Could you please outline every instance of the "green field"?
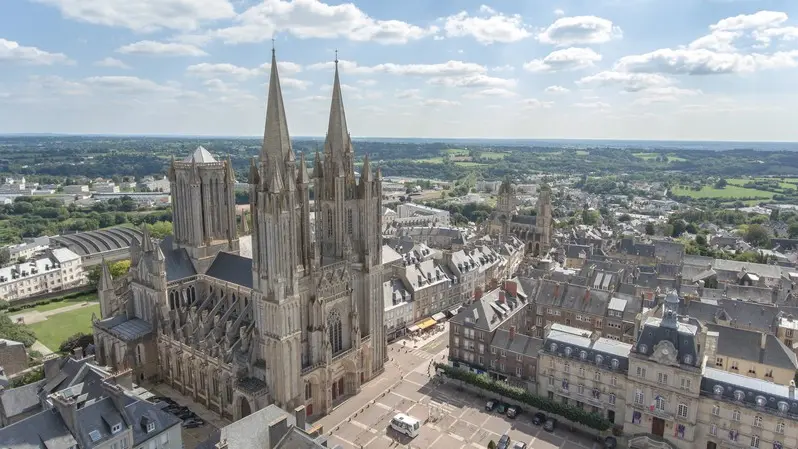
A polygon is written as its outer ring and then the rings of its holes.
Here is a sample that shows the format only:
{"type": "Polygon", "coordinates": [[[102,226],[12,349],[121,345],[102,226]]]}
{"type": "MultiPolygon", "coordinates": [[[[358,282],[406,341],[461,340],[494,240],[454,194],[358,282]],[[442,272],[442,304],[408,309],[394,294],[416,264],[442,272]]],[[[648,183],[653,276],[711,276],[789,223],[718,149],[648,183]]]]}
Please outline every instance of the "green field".
{"type": "Polygon", "coordinates": [[[442,151],[450,156],[467,156],[470,154],[469,150],[465,149],[447,149],[442,151]]]}
{"type": "MultiPolygon", "coordinates": [[[[646,161],[656,162],[655,159],[663,154],[657,153],[650,153],[642,152],[640,153],[633,153],[633,156],[642,159],[646,161]]],[[[683,162],[687,159],[680,157],[676,156],[672,154],[665,154],[668,158],[668,163],[675,162],[683,162]]]]}
{"type": "Polygon", "coordinates": [[[459,162],[455,162],[455,165],[462,167],[478,167],[488,165],[486,164],[474,162],[463,162],[457,161],[459,162]]]}
{"type": "Polygon", "coordinates": [[[414,162],[419,163],[426,163],[441,164],[444,162],[443,157],[433,157],[435,158],[421,159],[414,160],[414,162]]]}
{"type": "Polygon", "coordinates": [[[494,160],[503,160],[506,154],[505,153],[497,152],[483,152],[479,154],[482,158],[494,160]]]}
{"type": "Polygon", "coordinates": [[[84,302],[97,302],[98,298],[96,293],[87,293],[87,294],[61,301],[55,301],[48,304],[40,305],[35,306],[32,310],[43,312],[57,309],[65,307],[84,302]]]}
{"type": "Polygon", "coordinates": [[[695,191],[689,188],[685,189],[680,186],[673,189],[673,194],[679,196],[688,196],[695,199],[706,198],[717,198],[721,199],[728,198],[744,198],[749,197],[767,199],[772,199],[774,193],[760,190],[745,188],[733,185],[729,185],[723,189],[719,189],[709,186],[703,186],[700,191],[695,191]]]}
{"type": "Polygon", "coordinates": [[[727,184],[738,186],[742,186],[747,183],[755,181],[777,181],[780,188],[783,189],[794,189],[798,188],[798,180],[790,182],[793,178],[785,178],[785,181],[781,181],[781,179],[777,178],[732,178],[727,180],[727,184]]]}
{"type": "Polygon", "coordinates": [[[53,351],[57,351],[62,342],[72,335],[79,332],[86,333],[92,333],[92,324],[91,320],[92,314],[100,315],[100,309],[99,305],[95,305],[50,316],[47,320],[29,325],[36,335],[38,340],[53,351]]]}

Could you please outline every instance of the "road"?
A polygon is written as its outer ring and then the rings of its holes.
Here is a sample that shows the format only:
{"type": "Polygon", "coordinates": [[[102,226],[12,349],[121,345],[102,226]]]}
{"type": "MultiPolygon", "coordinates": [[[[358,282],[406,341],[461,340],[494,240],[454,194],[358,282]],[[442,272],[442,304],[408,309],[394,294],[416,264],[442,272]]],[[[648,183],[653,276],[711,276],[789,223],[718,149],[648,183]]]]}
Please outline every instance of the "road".
{"type": "Polygon", "coordinates": [[[522,441],[536,449],[591,449],[594,441],[558,428],[553,434],[531,424],[528,416],[523,415],[513,421],[502,415],[484,411],[485,400],[456,390],[453,386],[430,381],[428,370],[431,358],[441,361],[446,359],[448,335],[444,333],[424,347],[417,349],[401,349],[402,343],[390,345],[389,355],[392,359],[383,375],[363,386],[361,392],[316,422],[323,425],[331,448],[339,444],[346,449],[403,447],[408,448],[485,448],[490,440],[497,441],[502,434],[508,433],[513,441],[522,441]],[[423,422],[427,420],[417,437],[411,440],[389,428],[389,420],[398,412],[409,414],[423,422]]]}

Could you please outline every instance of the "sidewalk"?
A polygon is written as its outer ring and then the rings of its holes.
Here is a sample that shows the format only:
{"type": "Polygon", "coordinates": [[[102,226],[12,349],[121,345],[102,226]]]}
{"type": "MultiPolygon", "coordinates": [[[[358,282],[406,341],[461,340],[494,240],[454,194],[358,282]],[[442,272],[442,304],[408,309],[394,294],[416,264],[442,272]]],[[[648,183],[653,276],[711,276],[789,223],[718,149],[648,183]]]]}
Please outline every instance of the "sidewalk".
{"type": "Polygon", "coordinates": [[[440,331],[429,332],[422,337],[414,337],[407,335],[395,341],[397,342],[401,342],[402,346],[415,349],[424,347],[424,346],[438,338],[442,334],[448,333],[449,325],[448,321],[446,321],[435,326],[442,326],[442,330],[440,331]]]}

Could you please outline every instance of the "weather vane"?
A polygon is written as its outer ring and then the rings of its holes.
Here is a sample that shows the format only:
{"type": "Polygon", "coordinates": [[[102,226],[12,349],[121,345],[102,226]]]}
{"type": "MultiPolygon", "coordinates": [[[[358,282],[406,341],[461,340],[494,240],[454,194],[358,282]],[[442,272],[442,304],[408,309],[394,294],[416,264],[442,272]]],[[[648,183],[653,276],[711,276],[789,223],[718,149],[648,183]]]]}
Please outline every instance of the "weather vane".
{"type": "Polygon", "coordinates": [[[339,50],[335,49],[335,61],[333,61],[337,64],[339,62],[338,57],[338,51],[339,50]]]}

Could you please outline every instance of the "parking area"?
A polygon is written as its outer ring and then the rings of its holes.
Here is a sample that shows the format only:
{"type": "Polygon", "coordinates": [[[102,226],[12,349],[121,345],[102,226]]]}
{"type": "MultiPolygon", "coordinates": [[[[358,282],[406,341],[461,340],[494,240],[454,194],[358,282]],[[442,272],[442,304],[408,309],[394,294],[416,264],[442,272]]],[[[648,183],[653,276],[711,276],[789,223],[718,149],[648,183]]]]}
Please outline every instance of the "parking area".
{"type": "Polygon", "coordinates": [[[528,448],[541,449],[594,449],[594,439],[574,433],[563,427],[558,427],[552,432],[544,431],[542,427],[532,424],[532,415],[523,413],[513,420],[495,411],[485,411],[485,404],[488,398],[480,398],[468,392],[458,391],[454,385],[431,382],[423,366],[407,375],[404,380],[380,395],[335,428],[328,429],[330,447],[340,444],[346,449],[403,447],[410,448],[485,448],[492,439],[496,443],[504,433],[509,435],[513,444],[517,441],[526,443],[528,448]],[[418,435],[411,439],[392,430],[389,425],[390,419],[399,412],[407,414],[424,423],[418,435]]]}
{"type": "Polygon", "coordinates": [[[196,403],[189,397],[184,395],[164,384],[159,384],[149,390],[157,396],[150,401],[159,399],[168,404],[164,411],[172,413],[184,422],[182,430],[183,449],[194,449],[201,443],[207,440],[213,432],[229,424],[229,420],[223,419],[200,404],[196,403]]]}

